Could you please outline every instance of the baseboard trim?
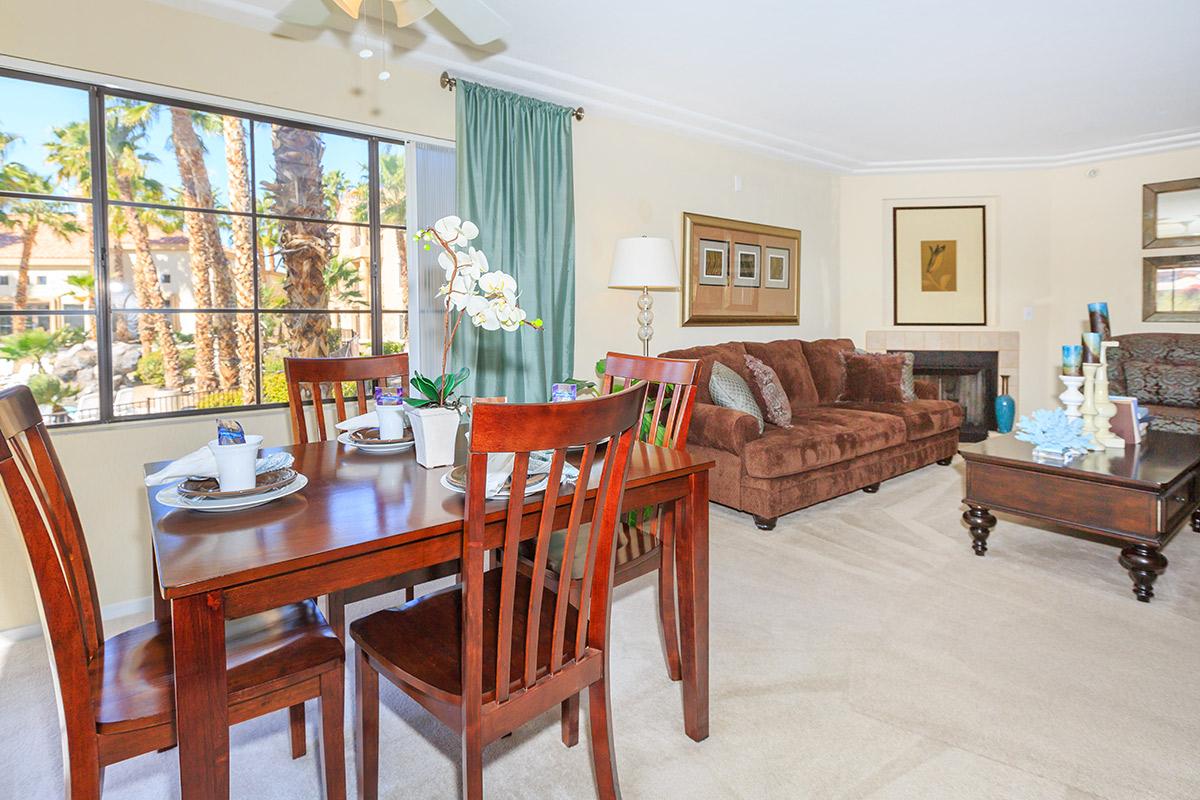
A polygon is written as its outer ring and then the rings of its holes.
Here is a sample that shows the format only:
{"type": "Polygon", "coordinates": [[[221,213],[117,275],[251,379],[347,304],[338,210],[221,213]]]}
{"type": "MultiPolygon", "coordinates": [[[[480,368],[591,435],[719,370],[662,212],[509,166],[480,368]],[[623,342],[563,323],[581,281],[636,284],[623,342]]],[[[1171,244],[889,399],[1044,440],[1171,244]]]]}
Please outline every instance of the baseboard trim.
{"type": "MultiPolygon", "coordinates": [[[[153,609],[152,596],[146,596],[103,606],[101,610],[102,618],[106,621],[141,614],[149,615],[153,609]]],[[[43,636],[43,629],[40,622],[32,624],[0,631],[0,642],[11,643],[36,638],[43,636]]]]}

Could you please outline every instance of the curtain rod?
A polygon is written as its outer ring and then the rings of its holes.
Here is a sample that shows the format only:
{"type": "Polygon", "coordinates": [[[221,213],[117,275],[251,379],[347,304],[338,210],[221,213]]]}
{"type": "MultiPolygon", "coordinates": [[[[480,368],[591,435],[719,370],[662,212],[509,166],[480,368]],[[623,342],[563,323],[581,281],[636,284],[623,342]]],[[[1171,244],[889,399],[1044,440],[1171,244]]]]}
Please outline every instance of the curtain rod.
{"type": "MultiPolygon", "coordinates": [[[[447,71],[442,71],[440,78],[440,86],[448,91],[453,92],[457,83],[457,79],[449,75],[447,71]]],[[[584,110],[582,106],[571,110],[571,116],[577,121],[581,121],[584,117],[584,110]]]]}

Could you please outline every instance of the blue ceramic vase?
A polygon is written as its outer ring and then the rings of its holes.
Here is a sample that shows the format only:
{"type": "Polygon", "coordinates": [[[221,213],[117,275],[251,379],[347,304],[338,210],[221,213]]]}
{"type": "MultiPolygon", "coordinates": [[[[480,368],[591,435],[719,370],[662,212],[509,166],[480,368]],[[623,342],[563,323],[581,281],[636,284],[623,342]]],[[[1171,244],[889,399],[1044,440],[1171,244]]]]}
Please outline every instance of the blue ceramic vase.
{"type": "Polygon", "coordinates": [[[1002,384],[1002,393],[996,397],[994,406],[997,429],[999,433],[1005,434],[1011,432],[1014,423],[1015,413],[1015,401],[1008,393],[1008,375],[1001,376],[1002,384]]]}

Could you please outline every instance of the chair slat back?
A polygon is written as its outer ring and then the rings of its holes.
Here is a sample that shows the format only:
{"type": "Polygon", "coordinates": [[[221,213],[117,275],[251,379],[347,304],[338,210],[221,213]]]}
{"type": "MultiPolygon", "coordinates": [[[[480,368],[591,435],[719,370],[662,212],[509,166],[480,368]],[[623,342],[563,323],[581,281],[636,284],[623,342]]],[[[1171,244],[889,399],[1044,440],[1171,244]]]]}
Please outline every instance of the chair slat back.
{"type": "Polygon", "coordinates": [[[17,386],[0,391],[0,475],[28,552],[53,654],[56,675],[65,713],[70,717],[88,719],[92,712],[91,688],[87,665],[101,654],[104,640],[100,611],[91,562],[74,500],[34,399],[27,386],[17,386]]]}
{"type": "Polygon", "coordinates": [[[495,674],[497,703],[508,700],[513,685],[522,690],[552,679],[568,662],[581,659],[588,648],[603,650],[607,643],[607,623],[613,574],[613,539],[623,495],[626,471],[646,395],[644,385],[598,399],[550,404],[476,404],[473,408],[467,483],[467,534],[464,538],[463,697],[480,698],[482,691],[482,641],[491,633],[483,630],[484,552],[487,461],[490,453],[514,453],[513,473],[503,533],[495,674]],[[573,642],[567,641],[570,591],[558,591],[554,598],[548,673],[538,677],[538,654],[546,643],[540,641],[549,546],[552,532],[565,529],[565,553],[574,552],[579,536],[587,535],[587,570],[583,582],[573,642]],[[580,476],[571,492],[569,504],[561,507],[559,491],[542,492],[536,515],[526,515],[525,489],[531,452],[552,451],[547,487],[558,487],[567,459],[567,447],[584,445],[579,465],[580,476]],[[610,436],[589,527],[583,525],[588,485],[597,453],[597,444],[610,436]],[[535,531],[534,565],[527,579],[518,567],[518,544],[531,526],[535,531]],[[518,609],[517,579],[529,581],[528,606],[518,609]],[[521,648],[519,675],[512,675],[513,641],[521,648]],[[513,636],[519,610],[525,613],[524,635],[513,636]]]}
{"type": "Polygon", "coordinates": [[[647,396],[654,401],[650,419],[658,424],[644,424],[638,432],[642,440],[679,450],[685,446],[699,379],[699,361],[691,359],[671,359],[609,352],[606,358],[605,372],[601,388],[602,395],[617,391],[640,381],[650,384],[647,396]]]}
{"type": "Polygon", "coordinates": [[[300,444],[310,442],[304,411],[304,390],[311,396],[317,431],[316,441],[326,441],[329,437],[326,424],[325,411],[328,395],[333,397],[337,422],[347,419],[345,383],[356,383],[357,414],[367,413],[368,392],[373,392],[373,383],[399,376],[406,396],[409,388],[409,357],[406,353],[378,356],[314,358],[284,358],[284,365],[294,442],[300,444]]]}

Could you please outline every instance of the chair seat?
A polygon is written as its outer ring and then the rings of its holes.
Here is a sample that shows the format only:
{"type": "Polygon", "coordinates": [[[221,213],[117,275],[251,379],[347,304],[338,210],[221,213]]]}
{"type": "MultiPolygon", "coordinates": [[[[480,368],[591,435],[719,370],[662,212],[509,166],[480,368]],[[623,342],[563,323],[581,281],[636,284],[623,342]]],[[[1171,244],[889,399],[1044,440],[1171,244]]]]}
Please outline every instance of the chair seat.
{"type": "MultiPolygon", "coordinates": [[[[462,586],[457,585],[414,600],[400,607],[383,610],[354,621],[350,627],[351,636],[384,670],[429,695],[447,702],[458,702],[462,694],[462,586]]],[[[483,703],[489,702],[495,695],[497,641],[501,583],[501,569],[493,569],[484,573],[483,612],[483,703]]],[[[510,664],[510,690],[521,687],[524,667],[524,648],[531,583],[526,575],[517,573],[510,664]]],[[[538,639],[537,676],[548,672],[551,651],[556,595],[553,591],[543,590],[538,639]]],[[[578,612],[567,604],[563,645],[564,662],[573,650],[578,612]]]]}
{"type": "MultiPolygon", "coordinates": [[[[620,585],[622,568],[628,565],[637,564],[654,554],[661,546],[660,540],[640,525],[623,524],[618,526],[614,548],[616,552],[616,570],[615,585],[620,585]]],[[[586,559],[590,523],[582,523],[577,534],[575,553],[572,564],[572,580],[582,580],[586,559]]],[[[556,531],[550,537],[547,552],[547,564],[550,571],[556,575],[561,575],[566,531],[556,531]]],[[[532,561],[534,554],[534,541],[522,542],[521,554],[532,561]]]]}
{"type": "MultiPolygon", "coordinates": [[[[90,668],[95,692],[97,729],[103,734],[139,729],[171,721],[174,715],[174,679],[171,625],[165,621],[153,621],[107,639],[102,650],[90,668]]],[[[230,698],[282,678],[344,661],[344,646],[327,624],[313,601],[307,601],[226,622],[227,684],[230,698]]]]}

